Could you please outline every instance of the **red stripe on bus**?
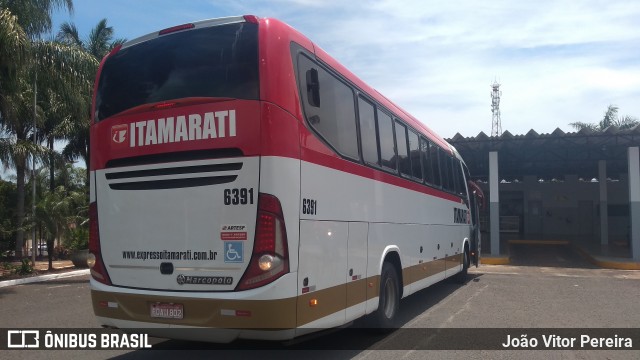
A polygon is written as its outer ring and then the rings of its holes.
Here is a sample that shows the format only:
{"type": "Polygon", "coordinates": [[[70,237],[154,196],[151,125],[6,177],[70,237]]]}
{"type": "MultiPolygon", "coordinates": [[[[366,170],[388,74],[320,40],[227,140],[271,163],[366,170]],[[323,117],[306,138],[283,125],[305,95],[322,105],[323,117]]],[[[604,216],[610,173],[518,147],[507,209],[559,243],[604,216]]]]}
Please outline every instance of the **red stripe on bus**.
{"type": "Polygon", "coordinates": [[[363,165],[333,156],[320,153],[303,148],[302,147],[301,160],[311,163],[365,178],[386,183],[392,185],[429,195],[458,203],[461,203],[461,198],[455,195],[406,179],[387,173],[382,170],[373,169],[363,165]]]}

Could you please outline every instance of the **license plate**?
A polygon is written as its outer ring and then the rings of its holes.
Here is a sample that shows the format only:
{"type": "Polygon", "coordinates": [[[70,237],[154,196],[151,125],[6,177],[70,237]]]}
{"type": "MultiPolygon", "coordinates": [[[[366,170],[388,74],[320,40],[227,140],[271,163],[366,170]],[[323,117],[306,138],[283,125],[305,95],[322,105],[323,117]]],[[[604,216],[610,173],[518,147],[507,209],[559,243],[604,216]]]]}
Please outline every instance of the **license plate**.
{"type": "Polygon", "coordinates": [[[183,319],[184,315],[184,309],[182,304],[170,303],[154,303],[150,305],[150,316],[153,318],[179,319],[183,319]]]}

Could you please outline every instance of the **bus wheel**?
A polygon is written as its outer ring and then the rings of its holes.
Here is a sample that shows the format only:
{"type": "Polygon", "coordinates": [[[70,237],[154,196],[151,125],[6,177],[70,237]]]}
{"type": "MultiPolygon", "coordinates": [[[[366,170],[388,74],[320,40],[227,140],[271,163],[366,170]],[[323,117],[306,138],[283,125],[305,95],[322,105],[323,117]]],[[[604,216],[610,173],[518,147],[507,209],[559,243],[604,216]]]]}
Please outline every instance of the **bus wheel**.
{"type": "Polygon", "coordinates": [[[470,264],[469,250],[466,246],[465,249],[463,253],[463,268],[461,272],[455,275],[455,281],[460,284],[464,284],[466,282],[468,274],[468,271],[470,264]]]}
{"type": "Polygon", "coordinates": [[[377,311],[373,313],[370,319],[371,326],[381,332],[389,332],[396,328],[397,315],[399,310],[400,296],[400,286],[396,269],[391,263],[385,262],[383,265],[381,276],[379,300],[379,305],[377,311]]]}

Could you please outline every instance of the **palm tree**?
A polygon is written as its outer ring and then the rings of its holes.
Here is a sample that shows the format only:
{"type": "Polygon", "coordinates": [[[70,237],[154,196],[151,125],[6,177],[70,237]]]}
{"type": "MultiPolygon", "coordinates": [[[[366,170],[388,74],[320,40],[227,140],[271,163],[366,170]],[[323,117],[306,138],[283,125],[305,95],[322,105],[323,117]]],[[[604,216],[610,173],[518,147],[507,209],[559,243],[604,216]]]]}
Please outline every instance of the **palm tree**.
{"type": "Polygon", "coordinates": [[[0,0],[0,135],[0,160],[16,170],[17,182],[17,204],[16,214],[18,229],[16,236],[16,256],[21,258],[24,234],[25,175],[28,157],[36,157],[42,160],[49,158],[47,149],[33,143],[34,132],[33,123],[34,114],[42,124],[42,109],[34,111],[33,106],[37,73],[37,85],[42,88],[54,90],[64,98],[69,97],[76,91],[79,83],[91,81],[77,75],[86,73],[83,69],[96,67],[95,60],[83,52],[69,46],[52,42],[36,40],[39,35],[51,29],[51,13],[58,8],[72,9],[72,0],[0,0]]]}
{"type": "Polygon", "coordinates": [[[107,25],[107,19],[103,17],[90,32],[88,39],[85,42],[80,39],[78,31],[76,27],[73,23],[66,22],[62,24],[56,38],[60,42],[79,47],[86,51],[99,61],[110,52],[113,48],[126,42],[126,39],[113,39],[114,33],[113,27],[107,25]]]}
{"type": "Polygon", "coordinates": [[[42,231],[47,243],[47,247],[49,266],[50,271],[52,268],[52,260],[53,244],[55,239],[60,237],[63,233],[68,232],[71,224],[80,225],[86,223],[88,208],[88,200],[84,192],[74,191],[69,191],[64,186],[60,186],[52,191],[48,191],[38,203],[36,207],[36,217],[35,222],[41,225],[42,231]]]}
{"type": "Polygon", "coordinates": [[[628,115],[622,116],[618,116],[618,107],[614,105],[609,105],[602,120],[598,124],[579,122],[570,123],[569,125],[573,127],[577,130],[587,129],[601,132],[611,126],[615,126],[622,130],[632,128],[639,124],[638,119],[628,115]]]}
{"type": "Polygon", "coordinates": [[[73,11],[73,0],[0,0],[0,9],[8,9],[13,15],[17,17],[17,22],[21,29],[32,39],[50,31],[52,26],[51,14],[58,9],[65,9],[72,13],[73,11]]]}
{"type": "MultiPolygon", "coordinates": [[[[95,58],[98,62],[111,51],[115,47],[124,43],[127,39],[114,39],[114,32],[113,27],[107,25],[107,19],[101,19],[90,32],[88,39],[84,42],[80,37],[77,28],[73,23],[66,22],[62,24],[56,38],[59,42],[82,49],[95,58]]],[[[87,182],[89,178],[89,138],[91,95],[91,88],[85,93],[84,100],[85,115],[74,119],[61,123],[61,131],[67,135],[68,142],[63,151],[63,154],[67,159],[74,160],[81,157],[87,165],[86,170],[87,182]]]]}

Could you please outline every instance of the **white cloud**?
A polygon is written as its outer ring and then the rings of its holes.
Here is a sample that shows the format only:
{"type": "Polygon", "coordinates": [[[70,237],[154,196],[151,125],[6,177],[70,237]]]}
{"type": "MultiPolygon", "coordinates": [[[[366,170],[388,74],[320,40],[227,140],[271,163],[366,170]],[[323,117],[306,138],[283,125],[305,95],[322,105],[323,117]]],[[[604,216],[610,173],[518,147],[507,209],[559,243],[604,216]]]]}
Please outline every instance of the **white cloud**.
{"type": "Polygon", "coordinates": [[[552,132],[557,126],[569,132],[568,123],[576,121],[597,122],[609,103],[616,103],[623,113],[640,114],[640,107],[629,93],[638,88],[639,56],[636,45],[640,37],[635,20],[640,16],[640,5],[630,2],[603,3],[596,1],[545,1],[529,2],[495,1],[490,3],[473,1],[434,2],[393,0],[375,2],[369,6],[351,4],[335,12],[333,17],[318,17],[312,22],[305,16],[295,16],[299,29],[371,85],[446,137],[459,132],[466,136],[476,135],[480,131],[491,132],[490,85],[495,76],[503,83],[502,115],[503,128],[515,133],[525,133],[532,128],[540,132],[552,132]]]}
{"type": "Polygon", "coordinates": [[[491,131],[490,85],[496,77],[502,84],[503,95],[501,104],[503,128],[515,134],[525,133],[532,128],[539,132],[552,132],[557,126],[568,132],[573,121],[598,122],[609,103],[617,105],[621,113],[640,117],[640,24],[640,1],[565,0],[516,1],[510,0],[479,1],[475,0],[431,1],[417,0],[386,0],[355,2],[339,0],[305,0],[177,2],[165,1],[150,9],[147,3],[116,1],[106,3],[93,0],[91,11],[81,12],[84,1],[77,4],[77,18],[95,16],[89,21],[93,26],[102,16],[108,16],[118,35],[131,38],[166,27],[199,19],[245,14],[279,18],[302,32],[369,84],[445,137],[453,136],[457,132],[470,136],[491,131]]]}

